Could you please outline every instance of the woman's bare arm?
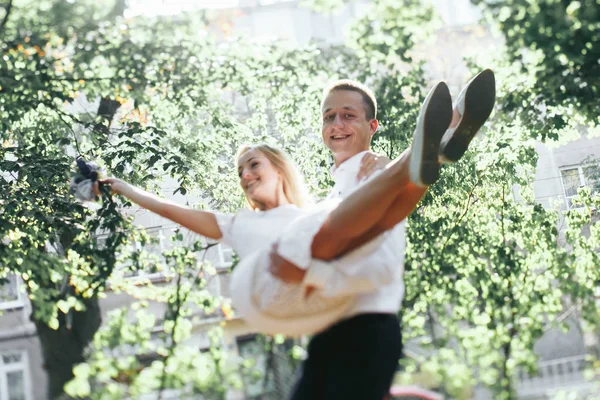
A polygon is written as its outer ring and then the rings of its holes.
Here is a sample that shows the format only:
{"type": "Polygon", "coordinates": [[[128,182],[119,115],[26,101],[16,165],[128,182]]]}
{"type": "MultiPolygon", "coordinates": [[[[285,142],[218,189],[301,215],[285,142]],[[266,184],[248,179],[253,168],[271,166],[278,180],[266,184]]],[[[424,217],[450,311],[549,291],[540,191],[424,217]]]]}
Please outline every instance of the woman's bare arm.
{"type": "MultiPolygon", "coordinates": [[[[146,209],[185,227],[203,236],[214,239],[221,239],[222,233],[218,225],[215,213],[208,211],[197,210],[184,206],[179,205],[169,200],[161,198],[116,178],[108,178],[100,181],[101,183],[110,185],[112,192],[126,197],[133,202],[146,209]]],[[[96,187],[96,192],[99,192],[96,187]]]]}

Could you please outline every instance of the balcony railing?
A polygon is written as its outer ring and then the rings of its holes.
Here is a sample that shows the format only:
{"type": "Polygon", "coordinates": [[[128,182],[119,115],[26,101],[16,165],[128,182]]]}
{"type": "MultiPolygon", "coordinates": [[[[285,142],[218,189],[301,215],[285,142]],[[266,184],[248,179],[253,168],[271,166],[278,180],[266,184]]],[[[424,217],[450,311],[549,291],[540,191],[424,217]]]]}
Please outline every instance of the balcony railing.
{"type": "MultiPolygon", "coordinates": [[[[163,251],[171,249],[173,246],[170,239],[178,228],[178,225],[165,225],[161,226],[146,227],[146,232],[155,242],[144,245],[144,250],[149,254],[161,256],[163,251]]],[[[218,269],[228,268],[232,265],[233,257],[233,253],[232,249],[220,243],[215,246],[212,246],[199,254],[199,259],[209,261],[218,269]]],[[[190,232],[186,232],[182,245],[190,244],[200,237],[208,245],[209,241],[194,233],[190,232]]],[[[106,239],[106,234],[100,234],[96,236],[101,247],[106,239]]],[[[148,272],[145,273],[136,271],[129,274],[127,277],[152,274],[148,272]]],[[[134,243],[134,249],[141,249],[141,243],[134,243]]]]}
{"type": "Polygon", "coordinates": [[[548,395],[559,390],[563,390],[573,392],[584,392],[593,388],[592,382],[586,380],[584,376],[584,371],[587,365],[584,354],[579,356],[543,361],[538,364],[538,372],[536,376],[529,376],[524,372],[520,373],[517,380],[516,387],[519,398],[535,397],[548,395]]]}

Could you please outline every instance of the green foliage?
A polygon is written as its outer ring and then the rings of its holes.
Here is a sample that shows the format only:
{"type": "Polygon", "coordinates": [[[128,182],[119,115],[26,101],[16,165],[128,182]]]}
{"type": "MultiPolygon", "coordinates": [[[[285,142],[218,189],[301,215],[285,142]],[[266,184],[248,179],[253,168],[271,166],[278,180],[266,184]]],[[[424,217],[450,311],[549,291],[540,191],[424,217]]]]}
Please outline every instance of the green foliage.
{"type": "Polygon", "coordinates": [[[600,51],[597,44],[600,40],[600,4],[595,0],[569,1],[541,0],[508,0],[504,1],[472,0],[473,3],[482,6],[489,16],[493,24],[498,26],[505,38],[507,50],[507,61],[516,63],[517,81],[511,86],[516,89],[504,104],[507,111],[527,115],[528,125],[550,130],[548,137],[555,139],[560,131],[575,119],[577,123],[584,123],[594,126],[600,123],[598,118],[600,77],[600,51]]]}
{"type": "Polygon", "coordinates": [[[65,390],[70,396],[97,399],[118,399],[130,396],[134,398],[150,393],[161,393],[167,389],[176,389],[180,398],[191,397],[200,392],[207,398],[222,399],[226,390],[241,385],[236,363],[220,348],[222,334],[219,327],[213,327],[209,333],[213,346],[210,352],[199,352],[195,345],[185,342],[191,337],[192,331],[204,317],[222,315],[216,310],[227,304],[226,300],[214,297],[207,289],[208,281],[215,279],[216,270],[200,256],[206,248],[200,241],[182,244],[183,234],[174,234],[175,247],[163,253],[166,281],[162,283],[141,285],[116,274],[111,278],[111,289],[117,293],[123,291],[139,300],[128,309],[117,309],[109,313],[109,321],[96,335],[86,363],[80,364],[74,368],[75,378],[65,386],[65,390]],[[158,322],[153,311],[162,304],[163,316],[158,322]]]}
{"type": "MultiPolygon", "coordinates": [[[[370,59],[373,66],[383,63],[385,65],[392,66],[400,62],[411,62],[410,50],[417,44],[429,37],[437,25],[434,19],[435,14],[432,6],[420,0],[391,1],[387,0],[376,0],[371,2],[367,11],[355,21],[349,34],[352,47],[356,48],[359,56],[370,59]]],[[[378,68],[373,68],[370,72],[375,73],[378,68]]]]}
{"type": "MultiPolygon", "coordinates": [[[[220,326],[209,334],[215,345],[203,354],[186,341],[205,318],[229,316],[229,302],[212,296],[205,287],[216,271],[200,255],[208,243],[197,239],[183,244],[179,233],[174,248],[160,256],[152,253],[153,241],[126,216],[131,205],[117,198],[106,200],[94,209],[76,202],[66,189],[75,154],[83,154],[100,162],[109,173],[155,191],[167,176],[177,182],[174,193],[204,199],[202,206],[229,212],[244,206],[231,160],[241,143],[269,142],[288,151],[301,169],[316,198],[327,192],[330,156],[321,143],[319,131],[321,89],[328,80],[346,76],[364,81],[377,92],[381,128],[372,147],[394,158],[408,146],[427,84],[424,64],[409,65],[412,46],[426,38],[437,25],[432,9],[416,1],[378,0],[351,26],[348,46],[294,48],[281,43],[256,43],[237,38],[220,42],[206,32],[209,17],[203,13],[172,17],[123,19],[124,1],[52,1],[14,0],[0,15],[0,193],[0,276],[17,272],[25,281],[40,337],[57,332],[90,348],[69,361],[75,377],[64,389],[72,396],[102,399],[133,397],[152,391],[181,390],[182,395],[220,399],[229,388],[257,384],[261,378],[251,379],[252,360],[231,360],[221,346],[220,326]],[[94,323],[79,331],[77,315],[89,315],[108,290],[138,299],[132,309],[112,311],[100,331],[94,323]],[[167,282],[155,283],[125,278],[139,272],[160,272],[167,282]]],[[[583,120],[593,124],[597,105],[597,64],[589,62],[597,48],[588,48],[597,34],[593,2],[572,2],[565,8],[562,2],[484,2],[507,36],[508,59],[497,68],[499,111],[465,158],[455,165],[444,167],[441,181],[432,188],[409,221],[406,279],[407,292],[403,312],[404,333],[434,351],[427,360],[410,361],[409,369],[430,372],[455,397],[465,396],[465,388],[477,382],[493,390],[496,398],[512,398],[512,379],[520,368],[535,370],[533,345],[560,310],[562,299],[579,305],[591,326],[598,326],[600,318],[594,304],[594,290],[600,281],[597,270],[598,228],[592,205],[598,209],[598,198],[585,188],[580,193],[581,209],[568,212],[564,242],[557,229],[561,216],[536,204],[531,186],[537,158],[532,138],[555,139],[583,120]],[[535,24],[522,19],[535,9],[535,24]],[[573,41],[569,33],[587,39],[573,41]]],[[[342,2],[312,1],[313,5],[330,12],[342,2]]],[[[265,339],[272,351],[278,340],[265,339]]],[[[303,353],[299,347],[292,347],[291,355],[303,353]]],[[[50,379],[64,383],[48,369],[50,379]]]]}

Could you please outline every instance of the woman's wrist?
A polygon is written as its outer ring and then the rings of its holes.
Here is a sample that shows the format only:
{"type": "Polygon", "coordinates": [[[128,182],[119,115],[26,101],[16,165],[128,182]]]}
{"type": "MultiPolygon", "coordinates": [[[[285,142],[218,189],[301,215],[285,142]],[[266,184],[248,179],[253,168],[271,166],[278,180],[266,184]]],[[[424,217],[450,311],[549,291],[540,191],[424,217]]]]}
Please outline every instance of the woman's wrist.
{"type": "Polygon", "coordinates": [[[114,189],[116,193],[127,197],[132,193],[134,188],[131,185],[124,181],[118,181],[114,189]]]}

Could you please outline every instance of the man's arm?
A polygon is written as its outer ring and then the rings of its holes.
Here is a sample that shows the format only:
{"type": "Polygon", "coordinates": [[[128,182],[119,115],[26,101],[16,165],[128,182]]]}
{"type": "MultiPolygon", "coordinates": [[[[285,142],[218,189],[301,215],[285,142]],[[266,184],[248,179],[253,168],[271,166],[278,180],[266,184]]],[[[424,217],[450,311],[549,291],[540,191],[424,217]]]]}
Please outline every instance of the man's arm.
{"type": "Polygon", "coordinates": [[[307,270],[300,268],[277,254],[276,249],[271,252],[271,263],[270,270],[273,275],[288,283],[301,283],[308,287],[320,289],[321,295],[331,297],[369,292],[377,289],[401,278],[403,271],[404,253],[405,249],[404,242],[404,222],[401,225],[386,233],[384,239],[373,251],[363,255],[360,249],[336,260],[329,262],[313,259],[307,270]]]}
{"type": "MultiPolygon", "coordinates": [[[[298,284],[303,282],[308,288],[321,288],[324,294],[331,296],[346,294],[372,291],[396,279],[398,274],[402,274],[404,254],[404,225],[386,233],[385,236],[398,236],[397,229],[402,229],[401,235],[401,242],[393,243],[394,238],[387,238],[378,246],[379,250],[369,252],[365,250],[364,255],[357,257],[358,252],[330,262],[310,258],[310,253],[299,258],[309,260],[309,266],[301,262],[302,268],[278,254],[278,245],[274,244],[270,254],[270,273],[284,282],[298,284]]],[[[390,162],[389,158],[369,151],[363,156],[356,179],[358,184],[367,179],[376,171],[382,169],[390,162]]],[[[296,253],[303,254],[302,250],[295,247],[296,253]]]]}

